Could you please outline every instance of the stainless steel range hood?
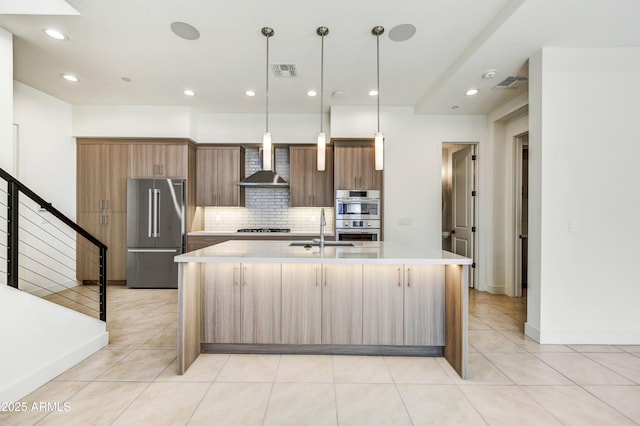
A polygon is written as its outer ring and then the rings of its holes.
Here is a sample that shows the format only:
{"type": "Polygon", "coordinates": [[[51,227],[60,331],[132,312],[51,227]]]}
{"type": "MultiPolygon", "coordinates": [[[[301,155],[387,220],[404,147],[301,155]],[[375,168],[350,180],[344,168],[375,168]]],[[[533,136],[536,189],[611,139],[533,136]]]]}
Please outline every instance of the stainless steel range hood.
{"type": "MultiPolygon", "coordinates": [[[[239,186],[254,187],[289,187],[289,185],[276,171],[266,170],[259,170],[236,184],[239,186]]],[[[275,169],[275,147],[272,151],[272,161],[271,163],[275,169]]],[[[262,158],[262,149],[259,149],[260,167],[262,169],[263,165],[262,158]]]]}

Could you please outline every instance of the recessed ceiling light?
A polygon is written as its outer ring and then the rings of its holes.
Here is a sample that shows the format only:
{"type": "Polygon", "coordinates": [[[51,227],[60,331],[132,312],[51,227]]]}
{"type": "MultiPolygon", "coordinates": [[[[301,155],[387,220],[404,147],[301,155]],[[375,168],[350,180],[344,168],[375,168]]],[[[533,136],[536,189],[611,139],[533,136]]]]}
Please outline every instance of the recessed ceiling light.
{"type": "Polygon", "coordinates": [[[73,82],[77,82],[79,81],[78,77],[72,74],[61,74],[61,77],[68,81],[73,82]]]}
{"type": "Polygon", "coordinates": [[[48,28],[44,30],[44,31],[48,36],[57,40],[67,40],[68,38],[66,35],[59,31],[54,29],[48,28]]]}
{"type": "Polygon", "coordinates": [[[313,90],[309,90],[307,93],[308,96],[313,97],[317,96],[317,92],[313,90]]]}
{"type": "Polygon", "coordinates": [[[196,28],[189,24],[184,22],[180,22],[176,21],[176,22],[171,23],[170,27],[173,32],[179,37],[188,40],[196,40],[200,37],[200,33],[196,28]]]}
{"type": "Polygon", "coordinates": [[[256,95],[255,91],[251,90],[247,90],[245,93],[246,96],[252,97],[256,96],[256,95]]]}
{"type": "Polygon", "coordinates": [[[452,108],[450,109],[454,110],[459,108],[459,107],[458,105],[454,105],[450,107],[452,108]]]}
{"type": "Polygon", "coordinates": [[[394,27],[390,30],[389,34],[389,38],[393,41],[399,42],[409,40],[416,32],[416,27],[412,24],[401,24],[394,27]]]}
{"type": "Polygon", "coordinates": [[[122,81],[127,82],[131,82],[132,80],[128,77],[124,76],[120,79],[122,79],[122,81]]]}
{"type": "Polygon", "coordinates": [[[187,96],[194,96],[195,94],[194,90],[186,89],[182,92],[187,96]]]}
{"type": "Polygon", "coordinates": [[[482,77],[485,79],[489,79],[494,78],[497,74],[497,70],[493,69],[492,69],[485,71],[482,75],[482,77]]]}
{"type": "Polygon", "coordinates": [[[369,96],[376,96],[378,95],[378,91],[374,90],[370,90],[372,91],[369,91],[369,96]]]}
{"type": "Polygon", "coordinates": [[[469,89],[465,94],[468,96],[473,96],[480,92],[479,91],[478,89],[472,88],[474,89],[469,89]]]}

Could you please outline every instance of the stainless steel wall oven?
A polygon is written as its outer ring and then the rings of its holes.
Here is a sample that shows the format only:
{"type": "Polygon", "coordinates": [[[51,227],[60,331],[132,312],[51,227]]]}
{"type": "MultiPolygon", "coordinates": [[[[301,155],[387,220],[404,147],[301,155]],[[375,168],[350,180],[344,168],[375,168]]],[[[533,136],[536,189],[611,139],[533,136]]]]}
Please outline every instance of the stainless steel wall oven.
{"type": "Polygon", "coordinates": [[[379,241],[381,237],[381,212],[380,205],[381,203],[379,190],[336,190],[335,216],[336,220],[335,225],[336,241],[379,241]]]}

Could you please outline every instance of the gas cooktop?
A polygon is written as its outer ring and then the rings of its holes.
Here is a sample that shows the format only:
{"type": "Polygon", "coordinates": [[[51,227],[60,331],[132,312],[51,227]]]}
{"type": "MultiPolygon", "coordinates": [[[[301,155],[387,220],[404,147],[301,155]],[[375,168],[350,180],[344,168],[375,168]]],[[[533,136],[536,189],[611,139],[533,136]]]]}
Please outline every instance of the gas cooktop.
{"type": "Polygon", "coordinates": [[[279,232],[283,233],[290,232],[290,228],[244,228],[242,229],[238,229],[237,232],[256,233],[262,233],[279,232]]]}

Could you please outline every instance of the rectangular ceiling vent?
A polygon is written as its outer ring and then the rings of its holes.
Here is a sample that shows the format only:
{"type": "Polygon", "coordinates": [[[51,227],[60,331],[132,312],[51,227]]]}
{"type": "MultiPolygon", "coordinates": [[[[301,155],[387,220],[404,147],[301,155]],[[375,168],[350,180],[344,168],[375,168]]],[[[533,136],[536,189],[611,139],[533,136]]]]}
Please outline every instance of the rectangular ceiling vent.
{"type": "Polygon", "coordinates": [[[296,64],[272,64],[272,69],[275,76],[281,78],[286,78],[297,77],[296,64]]]}
{"type": "Polygon", "coordinates": [[[517,89],[519,86],[518,82],[524,81],[528,81],[528,77],[524,76],[510,76],[505,79],[492,88],[496,90],[511,89],[517,89]]]}

